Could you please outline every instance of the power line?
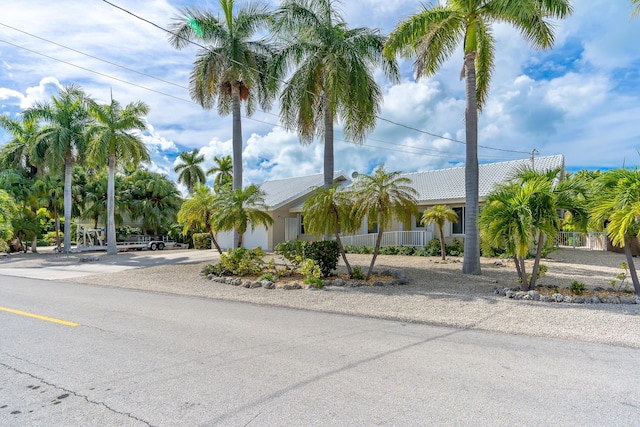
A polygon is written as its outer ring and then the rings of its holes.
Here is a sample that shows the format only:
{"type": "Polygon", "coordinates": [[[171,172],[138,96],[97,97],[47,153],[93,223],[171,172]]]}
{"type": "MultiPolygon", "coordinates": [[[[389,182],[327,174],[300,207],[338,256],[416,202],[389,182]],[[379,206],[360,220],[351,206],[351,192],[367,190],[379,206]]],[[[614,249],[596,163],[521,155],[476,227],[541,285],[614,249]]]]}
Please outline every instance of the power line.
{"type": "MultiPolygon", "coordinates": [[[[447,137],[419,129],[375,115],[375,117],[378,119],[404,128],[435,137],[466,145],[466,142],[447,137]]],[[[173,32],[157,24],[107,0],[102,0],[103,2],[128,14],[161,30],[162,31],[177,36],[173,32]]],[[[516,153],[521,154],[530,154],[530,152],[518,151],[478,145],[478,148],[482,148],[491,150],[516,153]]],[[[201,44],[180,36],[178,36],[187,42],[215,54],[220,55],[216,52],[211,51],[208,47],[201,44]]],[[[232,59],[229,60],[237,65],[246,66],[246,65],[232,59]]],[[[246,67],[260,74],[261,71],[251,67],[246,67]]],[[[277,80],[282,83],[288,84],[287,82],[280,79],[277,80]]],[[[311,95],[318,96],[317,94],[310,92],[311,95]]]]}

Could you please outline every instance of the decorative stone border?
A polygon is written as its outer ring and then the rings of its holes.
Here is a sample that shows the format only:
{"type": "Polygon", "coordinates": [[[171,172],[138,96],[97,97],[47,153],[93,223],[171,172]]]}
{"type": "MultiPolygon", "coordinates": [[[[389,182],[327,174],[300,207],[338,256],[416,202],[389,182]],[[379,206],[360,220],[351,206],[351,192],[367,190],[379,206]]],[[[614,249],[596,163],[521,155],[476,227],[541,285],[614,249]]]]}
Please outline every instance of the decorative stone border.
{"type": "Polygon", "coordinates": [[[523,300],[547,302],[564,303],[589,304],[598,304],[602,303],[609,304],[640,304],[640,296],[635,295],[631,298],[612,296],[606,297],[590,296],[592,297],[571,296],[555,293],[551,295],[540,295],[540,293],[534,290],[526,291],[517,291],[510,288],[495,288],[493,294],[517,300],[523,300]]]}
{"type": "MultiPolygon", "coordinates": [[[[313,290],[318,289],[315,285],[311,285],[296,283],[288,283],[282,286],[278,286],[273,282],[268,280],[258,281],[244,280],[240,278],[226,277],[220,277],[210,274],[206,277],[214,282],[252,289],[257,288],[290,290],[303,289],[308,289],[313,290]]],[[[389,276],[393,279],[386,281],[375,281],[370,285],[363,281],[350,280],[346,281],[341,278],[337,278],[332,280],[323,280],[323,287],[331,286],[340,287],[386,286],[406,285],[410,282],[407,277],[403,272],[385,270],[381,272],[374,272],[375,275],[389,276]]]]}

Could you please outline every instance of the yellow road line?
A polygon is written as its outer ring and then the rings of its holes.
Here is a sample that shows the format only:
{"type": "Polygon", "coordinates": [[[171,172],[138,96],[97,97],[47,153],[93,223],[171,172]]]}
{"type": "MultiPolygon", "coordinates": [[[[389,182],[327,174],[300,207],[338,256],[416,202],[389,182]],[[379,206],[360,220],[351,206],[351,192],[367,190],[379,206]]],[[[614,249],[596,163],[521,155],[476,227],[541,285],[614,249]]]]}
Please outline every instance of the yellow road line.
{"type": "Polygon", "coordinates": [[[4,311],[16,314],[34,318],[46,321],[60,324],[73,327],[79,326],[79,324],[72,322],[67,321],[49,317],[43,316],[36,314],[8,308],[0,307],[0,311],[4,311]]]}

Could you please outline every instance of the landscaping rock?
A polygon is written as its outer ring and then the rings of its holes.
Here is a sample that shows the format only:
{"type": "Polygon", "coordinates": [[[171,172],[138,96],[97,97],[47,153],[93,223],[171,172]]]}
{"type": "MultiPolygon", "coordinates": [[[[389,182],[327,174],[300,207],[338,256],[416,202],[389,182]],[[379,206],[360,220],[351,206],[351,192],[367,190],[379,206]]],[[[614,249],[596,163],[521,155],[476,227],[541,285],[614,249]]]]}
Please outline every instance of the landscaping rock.
{"type": "Polygon", "coordinates": [[[601,301],[599,297],[594,295],[594,296],[591,297],[591,302],[595,304],[601,303],[601,301]]]}
{"type": "Polygon", "coordinates": [[[531,291],[528,291],[528,294],[531,298],[532,299],[536,301],[539,301],[541,296],[540,295],[537,291],[533,290],[529,290],[531,291]]]}
{"type": "Polygon", "coordinates": [[[246,280],[242,281],[242,286],[245,288],[250,288],[252,286],[252,282],[249,280],[246,280]]]}
{"type": "Polygon", "coordinates": [[[620,304],[620,299],[618,297],[614,296],[610,296],[607,302],[611,304],[620,304]]]}
{"type": "Polygon", "coordinates": [[[505,294],[506,297],[509,298],[513,299],[514,298],[516,294],[511,290],[507,290],[505,294]]]}
{"type": "Polygon", "coordinates": [[[379,281],[375,281],[372,286],[383,286],[386,284],[383,282],[379,281]]]}
{"type": "Polygon", "coordinates": [[[344,280],[340,278],[336,278],[333,282],[333,286],[337,286],[340,287],[345,286],[345,284],[344,280]]]}
{"type": "Polygon", "coordinates": [[[561,302],[564,300],[564,296],[562,294],[558,293],[554,293],[551,297],[551,300],[555,302],[561,302]]]}
{"type": "Polygon", "coordinates": [[[636,304],[640,304],[640,296],[636,295],[635,295],[633,299],[634,303],[636,304]]]}
{"type": "Polygon", "coordinates": [[[575,297],[574,299],[574,303],[579,303],[581,304],[585,302],[585,299],[581,297],[575,297]]]}
{"type": "Polygon", "coordinates": [[[573,303],[574,301],[572,297],[567,295],[565,295],[562,300],[562,302],[567,303],[573,303]]]}
{"type": "Polygon", "coordinates": [[[250,288],[258,288],[263,286],[261,281],[257,281],[255,282],[254,282],[250,284],[250,288]]]}

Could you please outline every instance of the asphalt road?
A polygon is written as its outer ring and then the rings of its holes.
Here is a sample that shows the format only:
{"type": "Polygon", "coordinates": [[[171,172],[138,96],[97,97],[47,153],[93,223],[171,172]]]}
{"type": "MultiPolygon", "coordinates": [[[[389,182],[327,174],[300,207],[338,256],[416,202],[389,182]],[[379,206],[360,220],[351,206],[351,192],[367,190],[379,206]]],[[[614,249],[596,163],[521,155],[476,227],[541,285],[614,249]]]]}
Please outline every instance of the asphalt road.
{"type": "Polygon", "coordinates": [[[640,426],[640,351],[636,349],[420,325],[111,288],[104,288],[0,275],[0,426],[194,426],[198,425],[253,426],[334,426],[519,425],[640,426]],[[77,323],[70,327],[55,320],[77,323]]]}

